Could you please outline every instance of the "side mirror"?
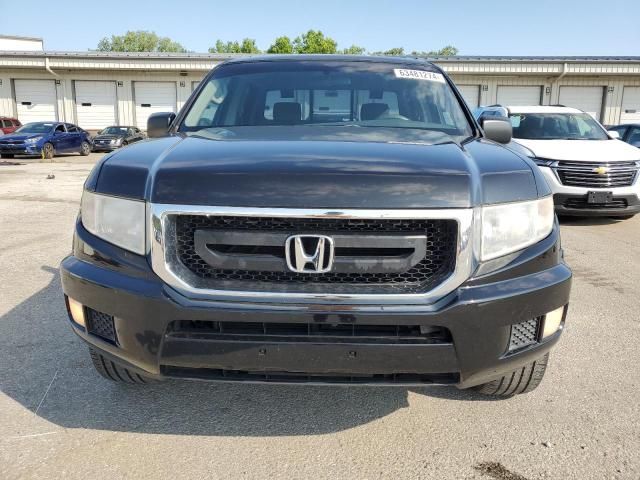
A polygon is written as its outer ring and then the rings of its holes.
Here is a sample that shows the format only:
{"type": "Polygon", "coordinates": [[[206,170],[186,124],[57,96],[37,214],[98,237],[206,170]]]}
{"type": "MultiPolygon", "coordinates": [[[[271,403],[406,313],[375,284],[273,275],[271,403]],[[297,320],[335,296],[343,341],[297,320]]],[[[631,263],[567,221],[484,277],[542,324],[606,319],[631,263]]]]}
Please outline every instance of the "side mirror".
{"type": "Polygon", "coordinates": [[[613,139],[619,139],[620,137],[620,136],[619,132],[612,130],[608,130],[607,132],[610,138],[613,139]]]}
{"type": "Polygon", "coordinates": [[[147,134],[149,138],[154,138],[167,136],[169,128],[176,116],[176,114],[172,112],[159,112],[150,115],[147,121],[147,134]]]}
{"type": "Polygon", "coordinates": [[[507,144],[511,142],[513,131],[512,125],[508,118],[504,117],[495,117],[491,118],[481,119],[481,125],[484,131],[486,138],[502,144],[507,144]]]}

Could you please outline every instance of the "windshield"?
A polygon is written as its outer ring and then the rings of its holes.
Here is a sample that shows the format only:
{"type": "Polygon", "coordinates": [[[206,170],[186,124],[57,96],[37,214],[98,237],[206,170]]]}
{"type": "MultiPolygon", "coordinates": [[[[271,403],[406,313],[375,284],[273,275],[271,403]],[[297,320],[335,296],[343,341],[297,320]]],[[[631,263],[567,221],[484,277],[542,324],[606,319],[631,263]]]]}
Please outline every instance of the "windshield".
{"type": "Polygon", "coordinates": [[[583,113],[526,113],[522,114],[511,114],[510,117],[513,128],[513,138],[525,139],[553,140],[557,139],[580,140],[605,140],[609,138],[603,128],[589,114],[583,113]]]}
{"type": "Polygon", "coordinates": [[[45,133],[49,132],[53,129],[54,125],[53,123],[28,123],[16,130],[16,133],[29,134],[34,133],[45,133]]]}
{"type": "Polygon", "coordinates": [[[111,126],[113,127],[108,127],[101,131],[100,134],[109,135],[123,135],[127,134],[128,129],[125,127],[119,127],[111,126]]]}
{"type": "Polygon", "coordinates": [[[372,62],[269,61],[231,64],[220,67],[202,88],[179,128],[180,132],[219,127],[297,126],[312,127],[332,126],[401,128],[438,131],[450,137],[467,137],[472,135],[472,130],[457,99],[443,76],[425,65],[411,66],[422,70],[402,69],[392,63],[372,62]]]}

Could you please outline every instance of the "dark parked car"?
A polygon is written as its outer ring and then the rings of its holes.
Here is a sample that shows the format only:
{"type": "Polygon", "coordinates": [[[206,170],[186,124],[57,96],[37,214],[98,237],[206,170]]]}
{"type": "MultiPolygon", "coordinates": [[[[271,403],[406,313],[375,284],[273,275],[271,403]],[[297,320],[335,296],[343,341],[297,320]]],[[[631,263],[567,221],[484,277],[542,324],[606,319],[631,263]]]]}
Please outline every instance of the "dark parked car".
{"type": "Polygon", "coordinates": [[[226,381],[406,385],[451,384],[502,397],[527,392],[541,383],[551,349],[563,331],[572,273],[564,262],[551,192],[535,163],[500,145],[510,141],[511,123],[487,118],[481,130],[453,83],[439,67],[416,59],[343,56],[275,56],[235,59],[214,68],[179,113],[154,114],[148,121],[148,136],[167,136],[120,150],[99,161],[86,182],[71,255],[61,262],[61,278],[72,330],[88,343],[94,366],[101,375],[115,382],[141,383],[174,377],[226,381]]]}
{"type": "Polygon", "coordinates": [[[19,128],[14,133],[0,137],[0,154],[2,158],[12,158],[16,155],[40,155],[49,159],[60,153],[79,153],[86,156],[90,154],[92,145],[89,133],[77,126],[69,123],[49,122],[35,122],[26,124],[19,128]]]}
{"type": "Polygon", "coordinates": [[[3,117],[0,116],[0,131],[5,134],[9,134],[14,132],[18,128],[22,125],[20,121],[17,118],[3,117]]]}
{"type": "Polygon", "coordinates": [[[621,140],[634,146],[640,148],[640,124],[625,124],[617,126],[608,127],[608,131],[613,131],[618,133],[620,140],[621,140]]]}
{"type": "Polygon", "coordinates": [[[144,139],[146,137],[141,130],[135,127],[125,126],[110,126],[99,132],[93,139],[93,151],[110,151],[144,139]]]}

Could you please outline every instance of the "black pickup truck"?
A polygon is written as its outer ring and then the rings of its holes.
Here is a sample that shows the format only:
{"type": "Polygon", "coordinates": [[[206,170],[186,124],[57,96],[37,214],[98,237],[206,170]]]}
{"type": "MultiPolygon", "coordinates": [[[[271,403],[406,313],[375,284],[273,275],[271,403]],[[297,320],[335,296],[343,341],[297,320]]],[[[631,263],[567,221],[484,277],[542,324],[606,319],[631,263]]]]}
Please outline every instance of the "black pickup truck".
{"type": "Polygon", "coordinates": [[[96,369],[105,377],[118,382],[143,383],[169,378],[282,383],[409,385],[450,384],[502,397],[530,391],[542,381],[550,350],[563,332],[572,274],[564,263],[550,189],[534,164],[500,145],[511,140],[511,124],[496,118],[477,124],[452,81],[438,67],[417,59],[344,56],[271,56],[231,60],[211,71],[178,114],[156,114],[149,119],[148,136],[157,137],[103,157],[86,181],[71,254],[61,264],[62,285],[72,329],[87,343],[96,369]]]}

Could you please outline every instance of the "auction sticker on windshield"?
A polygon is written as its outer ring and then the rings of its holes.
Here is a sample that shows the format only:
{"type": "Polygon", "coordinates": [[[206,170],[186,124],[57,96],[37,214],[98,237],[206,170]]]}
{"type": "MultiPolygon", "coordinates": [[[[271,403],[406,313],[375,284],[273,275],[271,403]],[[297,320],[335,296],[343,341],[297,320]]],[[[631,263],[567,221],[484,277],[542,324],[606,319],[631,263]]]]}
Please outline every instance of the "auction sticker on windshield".
{"type": "Polygon", "coordinates": [[[421,70],[399,69],[394,69],[395,77],[400,78],[423,80],[445,83],[445,80],[442,74],[426,71],[421,70]]]}

